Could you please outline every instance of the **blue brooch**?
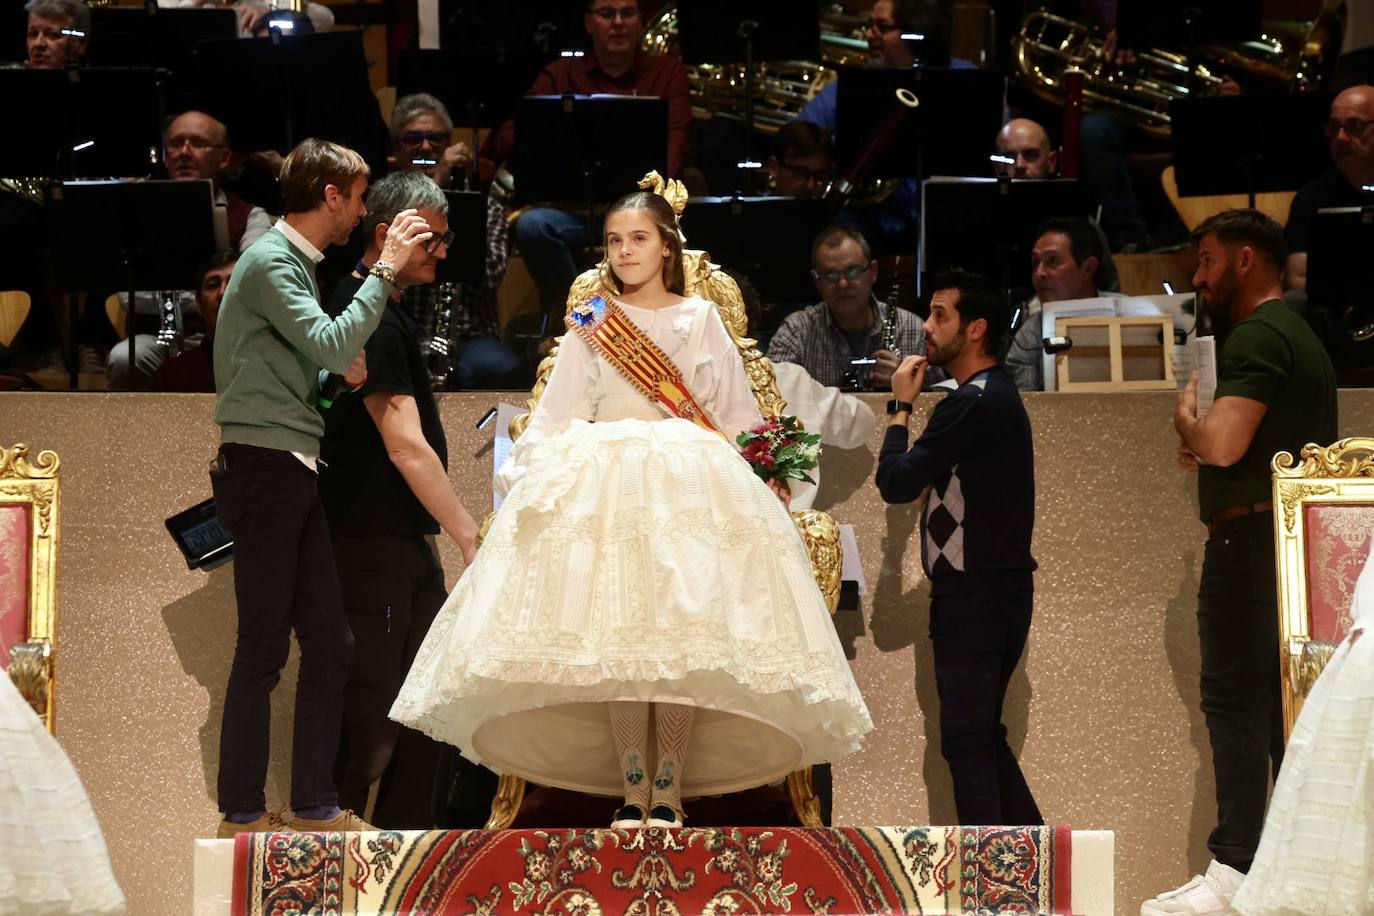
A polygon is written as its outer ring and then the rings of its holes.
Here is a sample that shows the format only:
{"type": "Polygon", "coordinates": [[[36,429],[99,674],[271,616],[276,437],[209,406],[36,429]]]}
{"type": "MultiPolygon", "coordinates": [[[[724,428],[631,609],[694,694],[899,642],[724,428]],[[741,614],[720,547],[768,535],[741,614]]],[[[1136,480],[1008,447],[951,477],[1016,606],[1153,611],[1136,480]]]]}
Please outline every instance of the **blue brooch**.
{"type": "Polygon", "coordinates": [[[596,295],[574,307],[571,311],[571,318],[579,324],[585,326],[595,322],[603,315],[607,307],[607,302],[602,296],[596,295]]]}

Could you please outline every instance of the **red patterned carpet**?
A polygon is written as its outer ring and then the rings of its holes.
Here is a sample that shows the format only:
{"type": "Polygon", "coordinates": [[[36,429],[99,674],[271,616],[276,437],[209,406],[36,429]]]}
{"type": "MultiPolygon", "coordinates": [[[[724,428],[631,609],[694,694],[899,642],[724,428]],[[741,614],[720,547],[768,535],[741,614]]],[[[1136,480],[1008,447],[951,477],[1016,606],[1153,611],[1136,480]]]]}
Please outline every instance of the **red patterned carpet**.
{"type": "Polygon", "coordinates": [[[675,830],[618,831],[591,829],[239,835],[235,848],[233,913],[254,916],[389,914],[629,914],[656,916],[775,913],[827,914],[1007,912],[1056,914],[1070,912],[1071,833],[1068,827],[690,828],[675,830]]]}

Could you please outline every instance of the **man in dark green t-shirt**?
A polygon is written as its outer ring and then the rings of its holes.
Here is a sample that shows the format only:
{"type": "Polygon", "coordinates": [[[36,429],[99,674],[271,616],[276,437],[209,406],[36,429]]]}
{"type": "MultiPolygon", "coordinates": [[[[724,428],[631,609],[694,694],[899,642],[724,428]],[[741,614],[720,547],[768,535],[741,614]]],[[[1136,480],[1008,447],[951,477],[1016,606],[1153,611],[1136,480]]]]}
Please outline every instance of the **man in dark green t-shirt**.
{"type": "Polygon", "coordinates": [[[1142,914],[1225,912],[1253,858],[1263,824],[1271,765],[1276,776],[1284,747],[1278,652],[1279,644],[1270,461],[1278,450],[1297,454],[1307,443],[1331,444],[1337,437],[1336,385],[1332,362],[1303,318],[1280,300],[1286,251],[1281,226],[1256,210],[1228,210],[1205,220],[1193,233],[1200,261],[1193,282],[1219,333],[1218,379],[1212,409],[1199,419],[1196,375],[1180,395],[1175,415],[1180,465],[1199,474],[1200,515],[1208,528],[1199,592],[1198,624],[1201,654],[1201,700],[1212,745],[1219,820],[1207,843],[1215,858],[1206,875],[1142,905],[1142,914]]]}

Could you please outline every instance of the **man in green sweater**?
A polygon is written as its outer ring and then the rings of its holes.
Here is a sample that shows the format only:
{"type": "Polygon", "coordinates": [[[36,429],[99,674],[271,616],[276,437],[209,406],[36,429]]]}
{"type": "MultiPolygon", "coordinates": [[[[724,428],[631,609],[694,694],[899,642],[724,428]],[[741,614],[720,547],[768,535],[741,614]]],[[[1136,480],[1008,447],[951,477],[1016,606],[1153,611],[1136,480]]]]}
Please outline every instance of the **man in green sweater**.
{"type": "Polygon", "coordinates": [[[218,802],[225,815],[217,834],[223,838],[242,832],[288,829],[317,832],[372,829],[351,811],[340,811],[332,775],[353,641],[342,604],[329,531],[317,489],[318,459],[324,423],[316,405],[327,373],[341,374],[350,387],[359,387],[367,376],[362,347],[378,324],[396,274],[433,234],[415,210],[401,212],[388,231],[382,254],[348,306],[333,319],[322,309],[314,269],[327,245],[344,243],[363,215],[369,168],[356,152],[335,144],[308,138],[288,155],[279,174],[287,215],[241,256],[223,299],[213,348],[221,447],[210,472],[219,520],[233,537],[238,633],[225,702],[219,757],[218,802]],[[301,646],[292,755],[291,818],[285,822],[267,812],[264,789],[269,753],[270,697],[286,661],[293,629],[301,646]]]}

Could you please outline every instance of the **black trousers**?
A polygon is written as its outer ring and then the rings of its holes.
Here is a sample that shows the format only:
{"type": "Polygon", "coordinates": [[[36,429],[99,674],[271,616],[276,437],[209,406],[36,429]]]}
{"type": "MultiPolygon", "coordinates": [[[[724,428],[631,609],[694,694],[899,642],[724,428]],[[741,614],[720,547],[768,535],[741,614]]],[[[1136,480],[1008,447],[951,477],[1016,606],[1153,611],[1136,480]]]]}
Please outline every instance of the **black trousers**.
{"type": "Polygon", "coordinates": [[[220,811],[246,813],[265,809],[264,788],[269,755],[270,695],[286,662],[293,629],[300,647],[292,753],[291,807],[296,810],[332,804],[338,800],[331,772],[338,743],[344,687],[354,644],[343,609],[328,527],[318,494],[316,474],[289,452],[227,443],[219,451],[225,467],[210,473],[219,521],[234,537],[234,576],[239,628],[225,701],[218,773],[218,798],[220,811]]]}
{"type": "Polygon", "coordinates": [[[1277,775],[1284,748],[1280,678],[1274,534],[1272,513],[1260,513],[1229,520],[1216,526],[1206,542],[1199,589],[1198,626],[1201,655],[1201,702],[1211,742],[1219,818],[1207,844],[1217,861],[1246,873],[1250,867],[1262,830],[1271,774],[1277,775]]]}
{"type": "Polygon", "coordinates": [[[1000,720],[1007,687],[1024,649],[1032,616],[1033,592],[940,595],[932,598],[930,627],[940,708],[941,750],[950,768],[959,823],[966,825],[1036,825],[1044,822],[1006,738],[1006,729],[1000,720]]]}
{"type": "Polygon", "coordinates": [[[334,770],[341,806],[363,812],[371,786],[381,780],[371,822],[380,828],[427,829],[434,826],[433,804],[436,777],[443,744],[389,719],[388,713],[437,612],[447,598],[443,570],[433,546],[423,537],[385,536],[360,537],[340,536],[333,539],[344,605],[357,644],[344,696],[343,733],[334,770]]]}

